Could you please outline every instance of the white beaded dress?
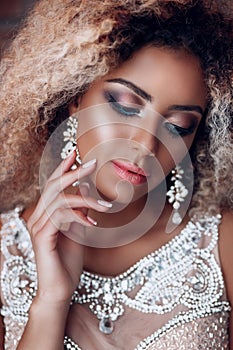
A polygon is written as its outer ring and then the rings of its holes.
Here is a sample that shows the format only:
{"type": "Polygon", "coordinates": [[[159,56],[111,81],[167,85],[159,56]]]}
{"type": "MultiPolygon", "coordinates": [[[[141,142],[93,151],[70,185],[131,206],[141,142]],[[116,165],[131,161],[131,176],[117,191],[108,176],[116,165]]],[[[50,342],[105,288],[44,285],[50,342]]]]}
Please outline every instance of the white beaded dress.
{"type": "MultiPolygon", "coordinates": [[[[120,275],[113,277],[102,276],[84,271],[81,276],[79,285],[73,296],[64,341],[64,349],[99,350],[111,350],[115,349],[128,350],[211,350],[229,349],[229,314],[231,308],[226,296],[226,292],[219,259],[218,246],[218,226],[222,218],[219,216],[205,217],[197,222],[191,220],[181,232],[168,243],[152,253],[146,256],[120,275]]],[[[1,296],[2,304],[1,313],[4,319],[5,329],[5,350],[15,350],[26,323],[31,302],[36,293],[37,283],[37,275],[33,252],[28,231],[24,222],[20,217],[19,208],[1,215],[2,226],[1,233],[1,296]]]]}

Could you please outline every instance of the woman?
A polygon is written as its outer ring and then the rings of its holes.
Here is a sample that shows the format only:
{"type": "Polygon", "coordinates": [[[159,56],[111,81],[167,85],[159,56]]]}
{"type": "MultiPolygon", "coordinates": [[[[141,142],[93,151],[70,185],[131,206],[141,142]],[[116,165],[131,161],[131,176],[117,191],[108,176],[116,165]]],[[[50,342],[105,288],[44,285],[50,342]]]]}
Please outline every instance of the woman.
{"type": "Polygon", "coordinates": [[[2,305],[1,312],[5,327],[2,337],[2,348],[9,349],[177,349],[233,349],[233,326],[230,320],[233,297],[232,261],[231,246],[233,242],[232,199],[232,23],[228,1],[220,10],[217,2],[191,1],[96,1],[93,7],[86,1],[50,1],[40,0],[1,62],[1,135],[2,139],[1,200],[2,219],[1,240],[2,268],[1,283],[2,305]],[[60,153],[64,160],[57,160],[60,153]],[[63,135],[66,144],[61,145],[63,135]]]}

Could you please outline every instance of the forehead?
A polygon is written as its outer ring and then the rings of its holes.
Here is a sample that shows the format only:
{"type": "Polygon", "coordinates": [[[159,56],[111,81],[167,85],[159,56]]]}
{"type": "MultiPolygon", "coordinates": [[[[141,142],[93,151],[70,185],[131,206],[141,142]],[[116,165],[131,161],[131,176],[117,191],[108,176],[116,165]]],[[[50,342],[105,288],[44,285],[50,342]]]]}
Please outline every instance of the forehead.
{"type": "Polygon", "coordinates": [[[171,104],[200,104],[204,109],[206,102],[207,89],[204,80],[204,75],[199,62],[198,58],[182,49],[178,50],[167,48],[149,47],[145,47],[134,54],[132,58],[122,64],[108,75],[108,78],[125,78],[133,82],[152,96],[154,102],[166,103],[169,98],[171,104]]]}

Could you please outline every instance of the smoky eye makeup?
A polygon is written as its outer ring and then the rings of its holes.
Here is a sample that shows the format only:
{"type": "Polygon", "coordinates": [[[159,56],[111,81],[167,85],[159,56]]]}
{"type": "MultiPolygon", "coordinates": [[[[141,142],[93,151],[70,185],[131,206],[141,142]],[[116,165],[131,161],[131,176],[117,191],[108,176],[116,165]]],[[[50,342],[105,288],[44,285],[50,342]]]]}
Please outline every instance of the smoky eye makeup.
{"type": "MultiPolygon", "coordinates": [[[[105,88],[103,91],[104,98],[106,102],[110,105],[111,109],[116,112],[121,116],[126,118],[133,117],[138,117],[142,118],[144,109],[146,104],[144,100],[137,95],[130,91],[124,89],[117,89],[110,87],[112,88],[105,88]]],[[[193,134],[198,126],[199,120],[196,116],[184,110],[187,108],[192,108],[189,106],[172,106],[176,109],[172,112],[169,111],[168,116],[164,116],[164,121],[162,124],[168,133],[173,137],[184,137],[193,134]],[[176,111],[177,107],[180,111],[176,111]]]]}
{"type": "Polygon", "coordinates": [[[184,137],[193,134],[197,128],[198,122],[198,118],[197,118],[192,115],[184,115],[181,117],[180,115],[177,119],[177,122],[175,117],[172,117],[171,120],[167,119],[163,124],[166,130],[174,137],[179,137],[177,136],[184,137]]]}
{"type": "Polygon", "coordinates": [[[173,137],[177,137],[179,136],[184,137],[188,135],[190,135],[195,131],[196,127],[193,125],[187,128],[184,128],[172,123],[166,122],[165,121],[164,126],[167,130],[173,137]]]}
{"type": "Polygon", "coordinates": [[[138,99],[131,94],[129,93],[115,91],[109,90],[104,90],[104,97],[106,101],[114,111],[121,115],[125,117],[132,117],[134,116],[141,117],[143,105],[142,108],[138,107],[138,99]]]}

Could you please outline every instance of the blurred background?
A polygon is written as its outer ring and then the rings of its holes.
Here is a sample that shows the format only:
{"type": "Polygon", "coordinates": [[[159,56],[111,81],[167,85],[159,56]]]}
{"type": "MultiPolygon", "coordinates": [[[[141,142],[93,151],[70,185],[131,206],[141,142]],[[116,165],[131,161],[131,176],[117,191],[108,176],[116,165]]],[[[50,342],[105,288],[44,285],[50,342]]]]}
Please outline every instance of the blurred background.
{"type": "Polygon", "coordinates": [[[22,20],[25,16],[28,10],[33,7],[33,5],[37,0],[0,0],[0,58],[5,48],[9,45],[11,38],[16,34],[22,20]]]}

